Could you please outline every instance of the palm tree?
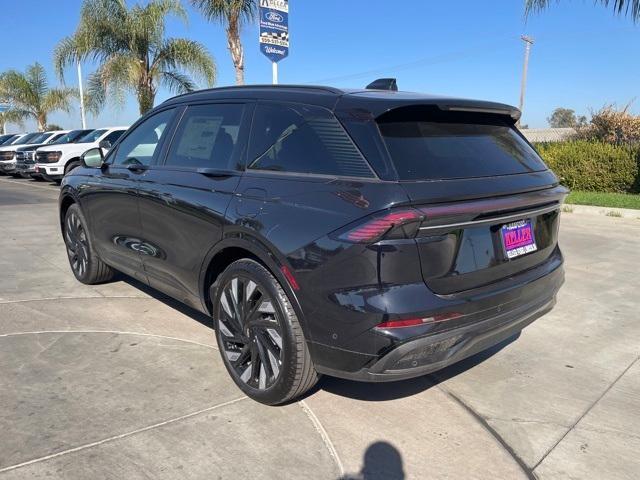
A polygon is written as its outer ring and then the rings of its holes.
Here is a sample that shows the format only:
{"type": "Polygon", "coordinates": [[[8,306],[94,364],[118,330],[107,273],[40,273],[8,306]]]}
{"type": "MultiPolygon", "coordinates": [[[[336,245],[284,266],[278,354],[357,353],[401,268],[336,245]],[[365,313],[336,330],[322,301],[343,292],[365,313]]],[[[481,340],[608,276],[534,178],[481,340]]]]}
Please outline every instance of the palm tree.
{"type": "MultiPolygon", "coordinates": [[[[595,0],[595,3],[600,3],[607,7],[612,6],[615,13],[619,15],[630,16],[633,21],[636,22],[640,19],[640,0],[595,0]]],[[[525,11],[527,16],[533,11],[539,11],[548,7],[552,0],[525,0],[525,11]]],[[[556,0],[557,3],[560,0],[556,0]]]]}
{"type": "Polygon", "coordinates": [[[69,88],[50,88],[45,70],[42,65],[36,62],[35,64],[28,66],[25,73],[12,70],[0,74],[0,97],[10,105],[9,109],[2,114],[2,121],[21,124],[26,120],[35,120],[40,131],[44,131],[47,124],[48,114],[57,111],[70,112],[72,100],[77,97],[77,90],[69,88]]]}
{"type": "Polygon", "coordinates": [[[199,9],[208,21],[221,21],[225,26],[227,36],[228,46],[235,69],[236,75],[236,84],[240,85],[244,84],[244,53],[240,35],[241,26],[244,21],[251,21],[254,17],[256,10],[255,0],[191,0],[192,5],[199,9]]]}
{"type": "Polygon", "coordinates": [[[209,86],[213,85],[216,75],[216,67],[213,59],[205,47],[198,42],[182,38],[165,38],[165,23],[168,16],[173,15],[186,21],[186,13],[179,0],[152,0],[143,6],[138,4],[128,9],[125,0],[85,0],[81,9],[80,22],[75,33],[61,41],[54,52],[54,61],[57,72],[62,77],[65,67],[87,59],[97,61],[100,65],[88,79],[87,97],[89,110],[97,111],[108,97],[121,104],[126,93],[134,93],[137,98],[141,115],[153,107],[158,87],[164,86],[174,93],[185,93],[196,89],[196,83],[186,72],[204,79],[209,86]]]}

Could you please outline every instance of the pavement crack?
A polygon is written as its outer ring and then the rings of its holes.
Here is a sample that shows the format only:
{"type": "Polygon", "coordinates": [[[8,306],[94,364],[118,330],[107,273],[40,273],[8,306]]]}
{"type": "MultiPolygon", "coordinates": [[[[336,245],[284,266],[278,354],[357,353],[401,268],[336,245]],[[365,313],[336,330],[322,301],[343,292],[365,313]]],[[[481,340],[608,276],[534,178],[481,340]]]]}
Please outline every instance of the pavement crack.
{"type": "Polygon", "coordinates": [[[558,440],[549,448],[532,469],[535,470],[547,457],[565,438],[576,426],[593,408],[611,389],[633,366],[640,358],[640,356],[637,356],[615,379],[591,404],[580,416],[576,421],[572,423],[562,437],[558,440]]]}
{"type": "Polygon", "coordinates": [[[321,438],[325,446],[337,467],[341,478],[345,475],[344,465],[340,459],[336,449],[326,430],[318,418],[308,405],[303,399],[296,403],[298,403],[311,422],[321,438]]]}
{"type": "Polygon", "coordinates": [[[72,448],[64,450],[48,455],[17,464],[2,468],[0,468],[0,473],[3,473],[55,458],[87,449],[135,435],[144,432],[181,421],[187,419],[227,406],[234,404],[248,398],[249,397],[244,396],[184,415],[160,422],[141,428],[93,442],[85,444],[72,448]]]}
{"type": "Polygon", "coordinates": [[[438,388],[457,403],[475,419],[487,432],[491,434],[494,438],[512,458],[518,465],[527,478],[531,480],[537,479],[532,469],[526,463],[507,442],[492,426],[488,424],[487,420],[484,418],[460,398],[450,391],[438,384],[438,388]]]}

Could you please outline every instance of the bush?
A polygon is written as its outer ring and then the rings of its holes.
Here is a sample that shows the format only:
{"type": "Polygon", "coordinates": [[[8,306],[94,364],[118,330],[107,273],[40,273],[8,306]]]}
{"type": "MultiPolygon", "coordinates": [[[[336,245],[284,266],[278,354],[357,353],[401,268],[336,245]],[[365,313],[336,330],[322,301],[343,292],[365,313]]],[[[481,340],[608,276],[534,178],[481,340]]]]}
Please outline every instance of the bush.
{"type": "Polygon", "coordinates": [[[615,145],[598,141],[576,140],[578,141],[538,144],[537,149],[547,165],[556,173],[562,184],[571,189],[602,192],[636,192],[640,183],[638,158],[639,148],[626,145],[615,145]]]}
{"type": "Polygon", "coordinates": [[[640,116],[631,115],[628,111],[630,104],[623,109],[618,111],[614,106],[607,106],[592,114],[591,123],[578,129],[578,137],[587,140],[593,140],[616,144],[638,144],[640,141],[640,116]]]}

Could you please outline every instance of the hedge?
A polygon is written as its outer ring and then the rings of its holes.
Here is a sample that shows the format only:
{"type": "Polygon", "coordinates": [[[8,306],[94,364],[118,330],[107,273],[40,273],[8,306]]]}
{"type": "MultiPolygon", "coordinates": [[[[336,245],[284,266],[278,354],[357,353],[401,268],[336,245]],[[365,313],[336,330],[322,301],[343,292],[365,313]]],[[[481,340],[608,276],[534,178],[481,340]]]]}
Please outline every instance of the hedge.
{"type": "Polygon", "coordinates": [[[640,187],[639,168],[639,157],[640,149],[634,146],[616,145],[597,141],[577,140],[564,142],[537,144],[536,148],[546,163],[556,174],[560,179],[561,183],[571,189],[587,191],[608,192],[626,192],[637,193],[640,187]]]}

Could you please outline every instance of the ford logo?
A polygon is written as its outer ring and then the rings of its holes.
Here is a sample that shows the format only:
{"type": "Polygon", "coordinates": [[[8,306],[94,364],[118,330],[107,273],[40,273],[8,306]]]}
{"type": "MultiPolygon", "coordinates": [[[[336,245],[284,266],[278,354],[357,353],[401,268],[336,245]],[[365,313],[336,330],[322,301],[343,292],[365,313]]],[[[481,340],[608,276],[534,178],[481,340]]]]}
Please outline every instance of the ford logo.
{"type": "Polygon", "coordinates": [[[279,23],[283,22],[284,19],[282,15],[281,15],[276,12],[270,11],[265,13],[265,19],[268,21],[279,23]]]}

